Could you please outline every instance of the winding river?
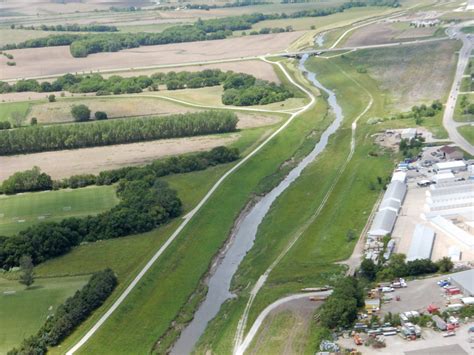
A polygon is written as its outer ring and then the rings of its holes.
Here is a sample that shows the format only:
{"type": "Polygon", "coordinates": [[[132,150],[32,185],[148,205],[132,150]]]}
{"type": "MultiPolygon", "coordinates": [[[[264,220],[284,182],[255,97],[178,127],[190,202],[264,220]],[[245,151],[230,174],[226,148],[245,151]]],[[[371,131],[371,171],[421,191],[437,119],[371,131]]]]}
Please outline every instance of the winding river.
{"type": "Polygon", "coordinates": [[[208,292],[205,299],[196,312],[193,319],[182,332],[171,352],[172,355],[184,355],[190,353],[205,330],[209,321],[216,316],[222,304],[227,300],[236,296],[230,292],[231,280],[241,262],[254,243],[258,227],[268,212],[272,204],[300,175],[303,170],[325,149],[329,138],[340,126],[343,120],[342,108],[337,102],[335,93],[326,88],[316,79],[316,75],[306,70],[305,63],[309,56],[305,55],[300,59],[299,70],[304,73],[310,82],[316,87],[327,94],[327,100],[335,118],[329,127],[323,132],[319,141],[312,150],[278,185],[255,204],[236,227],[234,237],[221,261],[208,281],[208,292]]]}

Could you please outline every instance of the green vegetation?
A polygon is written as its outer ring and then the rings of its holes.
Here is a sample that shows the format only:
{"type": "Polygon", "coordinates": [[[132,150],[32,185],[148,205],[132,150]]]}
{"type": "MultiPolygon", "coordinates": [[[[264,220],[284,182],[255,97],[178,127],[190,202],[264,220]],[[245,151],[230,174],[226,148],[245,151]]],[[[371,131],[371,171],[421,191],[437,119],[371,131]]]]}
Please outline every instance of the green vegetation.
{"type": "Polygon", "coordinates": [[[102,25],[98,24],[84,25],[73,24],[59,25],[47,25],[43,24],[39,26],[32,25],[28,26],[21,25],[15,26],[13,23],[10,27],[11,29],[28,30],[52,31],[67,32],[114,32],[118,31],[117,26],[102,25]]]}
{"type": "Polygon", "coordinates": [[[468,34],[474,34],[474,26],[468,26],[461,28],[461,31],[468,34]]]}
{"type": "Polygon", "coordinates": [[[474,91],[474,76],[472,73],[470,77],[464,77],[461,82],[460,91],[463,92],[469,92],[474,91]]]}
{"type": "Polygon", "coordinates": [[[420,153],[422,149],[425,139],[422,137],[416,137],[409,140],[407,139],[401,139],[399,146],[400,151],[405,158],[412,158],[417,157],[420,153]]]}
{"type": "Polygon", "coordinates": [[[0,305],[2,324],[0,328],[0,352],[5,354],[13,347],[21,343],[23,339],[28,337],[37,332],[48,316],[53,315],[56,311],[58,306],[71,296],[86,283],[89,277],[85,276],[77,276],[73,277],[37,278],[34,286],[28,289],[19,284],[17,280],[8,280],[0,277],[0,305]]]}
{"type": "Polygon", "coordinates": [[[68,149],[119,144],[170,138],[220,133],[235,131],[238,119],[234,113],[229,111],[204,111],[163,117],[134,118],[126,120],[108,121],[97,121],[85,124],[76,124],[45,126],[31,126],[13,130],[6,130],[0,131],[0,154],[4,155],[68,149]]]}
{"type": "Polygon", "coordinates": [[[89,120],[91,112],[89,108],[85,105],[80,104],[82,105],[73,105],[71,109],[71,113],[73,117],[76,122],[84,122],[89,120]]]}
{"type": "Polygon", "coordinates": [[[458,130],[469,143],[474,145],[474,128],[472,125],[468,124],[457,128],[459,129],[458,130]]]}
{"type": "Polygon", "coordinates": [[[471,100],[470,96],[468,95],[459,95],[456,104],[454,117],[456,121],[465,122],[470,122],[474,121],[474,100],[471,100]]]}
{"type": "Polygon", "coordinates": [[[12,125],[18,126],[22,124],[26,117],[30,109],[31,105],[29,102],[14,102],[12,103],[0,103],[0,121],[8,121],[12,125]]]}
{"type": "Polygon", "coordinates": [[[37,192],[5,197],[0,197],[0,235],[12,235],[43,221],[53,221],[58,222],[65,218],[72,217],[83,217],[89,215],[95,215],[111,208],[119,202],[115,194],[115,187],[111,186],[102,186],[100,187],[93,187],[75,190],[68,190],[54,191],[41,193],[37,192]]]}
{"type": "Polygon", "coordinates": [[[52,180],[50,176],[44,173],[42,173],[38,167],[35,167],[30,170],[15,173],[3,182],[0,188],[0,192],[7,194],[13,194],[21,192],[42,191],[51,190],[53,186],[52,180]]]}
{"type": "Polygon", "coordinates": [[[113,291],[117,284],[117,279],[112,270],[107,269],[92,275],[89,281],[82,289],[66,300],[64,304],[60,305],[53,316],[49,317],[40,329],[37,334],[24,340],[19,349],[14,349],[8,353],[16,355],[25,354],[33,354],[42,355],[46,354],[48,347],[57,345],[68,335],[97,308],[101,306],[113,291]]]}
{"type": "Polygon", "coordinates": [[[146,33],[126,34],[122,33],[74,35],[66,34],[49,36],[44,38],[32,39],[21,43],[4,45],[3,49],[30,48],[55,46],[60,45],[70,45],[71,54],[75,57],[85,57],[91,54],[101,52],[115,52],[127,48],[135,48],[140,46],[222,39],[231,36],[233,31],[249,30],[253,24],[266,20],[307,17],[322,17],[342,12],[353,7],[382,6],[399,7],[398,0],[372,0],[364,2],[347,2],[335,7],[318,9],[304,10],[288,14],[266,14],[258,13],[217,19],[199,20],[192,25],[179,25],[167,28],[159,33],[146,33]]]}

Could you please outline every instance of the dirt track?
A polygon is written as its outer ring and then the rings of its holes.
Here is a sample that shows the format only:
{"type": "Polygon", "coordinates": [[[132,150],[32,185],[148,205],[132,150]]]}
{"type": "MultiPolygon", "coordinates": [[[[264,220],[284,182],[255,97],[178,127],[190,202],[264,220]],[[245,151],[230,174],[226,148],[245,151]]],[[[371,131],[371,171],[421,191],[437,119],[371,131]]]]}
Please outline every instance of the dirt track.
{"type": "Polygon", "coordinates": [[[101,53],[90,55],[85,58],[72,58],[68,46],[41,48],[37,48],[13,50],[8,52],[15,56],[16,66],[3,68],[0,74],[0,80],[51,75],[70,72],[72,73],[95,70],[108,70],[122,68],[132,68],[170,64],[176,64],[263,55],[268,53],[282,51],[301,35],[301,31],[284,33],[241,37],[222,40],[149,46],[125,50],[115,53],[101,53]]]}
{"type": "Polygon", "coordinates": [[[53,179],[61,179],[77,174],[91,173],[95,174],[105,170],[109,170],[125,166],[142,165],[159,158],[167,156],[207,150],[217,146],[228,144],[238,139],[239,133],[225,137],[219,136],[209,136],[162,140],[148,142],[79,149],[31,154],[0,157],[0,181],[4,180],[17,171],[29,169],[35,166],[39,166],[41,170],[52,176],[53,179]]]}

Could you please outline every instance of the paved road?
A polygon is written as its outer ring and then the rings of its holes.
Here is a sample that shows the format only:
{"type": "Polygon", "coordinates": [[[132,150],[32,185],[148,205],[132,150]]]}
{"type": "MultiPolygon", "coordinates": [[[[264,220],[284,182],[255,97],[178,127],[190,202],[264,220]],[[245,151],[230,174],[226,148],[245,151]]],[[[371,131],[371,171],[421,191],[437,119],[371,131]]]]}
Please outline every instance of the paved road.
{"type": "Polygon", "coordinates": [[[193,217],[203,206],[214,193],[221,184],[232,174],[256,154],[275,137],[288,127],[289,124],[298,116],[310,108],[315,102],[316,98],[309,90],[296,82],[293,79],[281,63],[274,63],[278,65],[288,80],[307,95],[310,99],[309,103],[291,115],[289,119],[277,130],[254,150],[246,156],[238,163],[224,174],[213,186],[193,210],[184,217],[183,221],[175,231],[162,246],[153,256],[112,305],[84,336],[65,354],[72,355],[82,347],[98,330],[124,301],[151,267],[183,230],[193,217]]]}
{"type": "Polygon", "coordinates": [[[457,129],[459,123],[454,121],[454,115],[456,102],[460,91],[461,82],[465,71],[468,64],[470,55],[474,47],[474,35],[469,35],[465,34],[460,30],[462,26],[474,23],[474,21],[470,21],[467,23],[462,23],[452,27],[447,30],[448,35],[452,38],[458,39],[462,41],[463,45],[459,53],[459,57],[454,80],[445,108],[443,119],[443,124],[447,131],[451,140],[465,151],[474,156],[474,146],[469,143],[459,132],[457,129]]]}

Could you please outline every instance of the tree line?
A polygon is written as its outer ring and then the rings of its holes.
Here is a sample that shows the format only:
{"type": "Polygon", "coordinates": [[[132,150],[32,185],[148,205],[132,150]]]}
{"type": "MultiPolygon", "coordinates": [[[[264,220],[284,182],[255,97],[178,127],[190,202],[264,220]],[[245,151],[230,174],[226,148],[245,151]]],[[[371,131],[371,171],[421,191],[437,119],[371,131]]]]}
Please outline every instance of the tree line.
{"type": "Polygon", "coordinates": [[[0,155],[22,154],[46,151],[70,149],[147,141],[153,140],[230,132],[235,131],[238,119],[235,113],[226,111],[203,111],[199,112],[172,115],[164,117],[132,118],[124,120],[104,121],[97,121],[85,123],[44,126],[35,125],[17,129],[0,131],[0,155]]]}
{"type": "Polygon", "coordinates": [[[81,25],[77,24],[70,24],[60,25],[62,24],[54,25],[47,25],[43,24],[38,26],[30,25],[31,26],[17,25],[13,24],[9,27],[12,29],[38,30],[45,31],[53,31],[76,32],[117,32],[118,30],[116,26],[96,24],[81,25]]]}
{"type": "Polygon", "coordinates": [[[11,355],[29,354],[42,355],[46,354],[49,347],[57,345],[69,335],[95,310],[101,306],[114,290],[118,283],[117,277],[111,269],[105,269],[105,270],[94,273],[84,287],[59,306],[54,315],[48,317],[44,324],[36,334],[24,340],[20,347],[12,349],[7,353],[11,355]]]}
{"type": "Polygon", "coordinates": [[[32,91],[39,92],[46,92],[66,90],[75,93],[85,93],[96,92],[96,95],[102,95],[130,93],[138,93],[147,88],[153,91],[159,90],[159,85],[166,85],[167,90],[177,90],[187,88],[199,88],[212,86],[223,85],[224,91],[222,102],[226,105],[244,106],[253,105],[260,105],[282,101],[293,96],[293,93],[281,85],[258,79],[251,75],[229,71],[225,72],[217,69],[208,69],[198,72],[179,72],[157,73],[147,76],[143,75],[134,77],[124,78],[115,74],[107,79],[98,74],[82,75],[65,74],[52,82],[39,82],[33,79],[21,80],[12,85],[5,82],[0,82],[0,93],[32,91]]]}
{"type": "Polygon", "coordinates": [[[80,218],[73,217],[65,219],[60,222],[42,222],[26,229],[13,236],[7,237],[0,237],[0,267],[6,269],[17,266],[22,256],[30,255],[34,264],[38,264],[47,260],[69,252],[74,247],[83,242],[91,242],[104,239],[116,238],[149,231],[180,215],[182,210],[182,204],[175,191],[158,178],[166,175],[201,170],[213,165],[227,163],[239,158],[238,150],[219,147],[207,152],[186,156],[169,158],[162,161],[156,161],[144,167],[132,167],[102,172],[94,179],[97,185],[111,184],[118,181],[117,194],[120,200],[119,204],[107,211],[97,215],[80,218]]]}
{"type": "Polygon", "coordinates": [[[3,182],[0,188],[0,192],[6,194],[13,194],[23,192],[54,190],[65,188],[80,188],[92,185],[110,185],[117,182],[122,179],[129,180],[134,180],[146,176],[164,177],[168,175],[203,170],[209,167],[234,161],[240,158],[238,149],[219,146],[208,151],[171,157],[153,161],[152,163],[139,167],[125,167],[117,169],[102,171],[98,175],[88,174],[84,174],[74,175],[68,178],[61,180],[53,180],[47,173],[42,173],[38,167],[33,167],[32,169],[15,173],[3,182]]]}
{"type": "Polygon", "coordinates": [[[50,36],[43,38],[30,40],[16,44],[5,45],[2,49],[30,48],[43,47],[57,45],[70,45],[70,52],[75,57],[85,57],[91,54],[101,52],[114,52],[124,49],[142,46],[199,41],[222,39],[232,36],[232,31],[251,29],[253,24],[266,20],[308,17],[320,17],[342,12],[350,8],[372,6],[390,6],[394,7],[399,6],[398,0],[373,0],[368,2],[356,1],[347,2],[335,7],[300,11],[289,14],[283,13],[268,14],[256,13],[218,19],[200,20],[191,25],[177,25],[166,29],[159,33],[121,33],[99,34],[89,34],[72,36],[68,34],[62,35],[50,36]]]}

